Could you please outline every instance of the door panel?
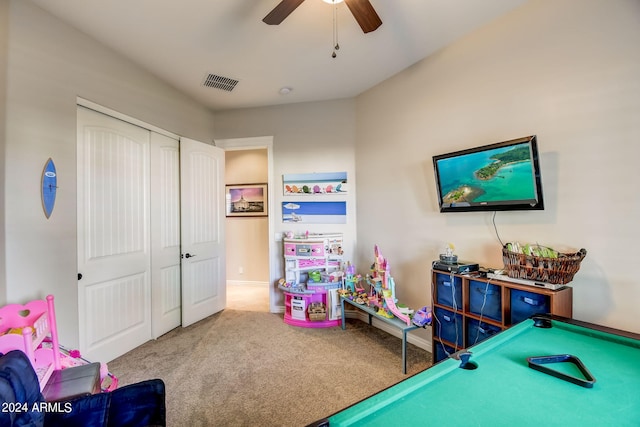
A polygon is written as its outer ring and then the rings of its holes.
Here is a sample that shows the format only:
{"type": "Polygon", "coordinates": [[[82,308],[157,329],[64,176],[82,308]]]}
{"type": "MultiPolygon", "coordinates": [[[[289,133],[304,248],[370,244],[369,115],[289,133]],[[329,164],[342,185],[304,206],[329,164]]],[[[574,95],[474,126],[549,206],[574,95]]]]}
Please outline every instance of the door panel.
{"type": "Polygon", "coordinates": [[[225,204],[224,187],[224,150],[213,146],[185,138],[180,139],[181,185],[181,197],[182,213],[181,220],[182,254],[182,326],[185,327],[225,308],[226,300],[225,250],[224,235],[225,204]]]}
{"type": "Polygon", "coordinates": [[[78,281],[80,348],[84,356],[91,360],[108,361],[149,340],[151,336],[150,290],[149,209],[149,131],[79,106],[78,113],[78,270],[83,277],[78,281]]]}
{"type": "MultiPolygon", "coordinates": [[[[115,343],[120,340],[128,340],[133,329],[144,334],[147,328],[145,316],[145,300],[147,296],[146,285],[148,278],[146,273],[140,273],[125,277],[120,277],[116,279],[92,284],[85,288],[86,302],[86,312],[92,314],[87,317],[87,329],[86,340],[88,349],[99,347],[107,341],[115,343]],[[118,315],[113,315],[115,306],[118,315]]],[[[97,353],[96,360],[103,360],[104,353],[97,353]]]]}
{"type": "Polygon", "coordinates": [[[173,329],[181,324],[181,283],[180,260],[180,202],[179,141],[151,131],[151,278],[152,336],[156,338],[173,329]]]}

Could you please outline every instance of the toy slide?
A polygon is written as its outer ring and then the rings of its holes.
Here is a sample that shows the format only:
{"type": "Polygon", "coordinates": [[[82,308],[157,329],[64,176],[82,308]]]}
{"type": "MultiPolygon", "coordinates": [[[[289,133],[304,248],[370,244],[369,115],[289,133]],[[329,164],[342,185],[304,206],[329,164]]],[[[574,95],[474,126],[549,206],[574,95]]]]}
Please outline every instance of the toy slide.
{"type": "Polygon", "coordinates": [[[397,317],[401,320],[404,321],[409,327],[411,324],[411,320],[409,316],[402,313],[400,311],[396,305],[392,296],[388,296],[384,295],[384,300],[388,309],[397,317]]]}

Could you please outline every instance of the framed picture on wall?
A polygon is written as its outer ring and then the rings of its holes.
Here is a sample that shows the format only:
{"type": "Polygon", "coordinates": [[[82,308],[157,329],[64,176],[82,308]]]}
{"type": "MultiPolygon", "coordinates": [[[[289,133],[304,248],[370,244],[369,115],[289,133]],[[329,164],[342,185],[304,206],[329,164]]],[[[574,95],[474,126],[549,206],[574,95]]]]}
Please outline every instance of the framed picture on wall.
{"type": "Polygon", "coordinates": [[[307,173],[283,174],[283,195],[294,195],[298,196],[303,195],[316,195],[339,194],[346,194],[347,190],[347,172],[330,172],[326,173],[307,173]]]}
{"type": "Polygon", "coordinates": [[[268,208],[267,184],[244,184],[240,185],[226,185],[226,217],[252,217],[267,216],[268,208]]]}
{"type": "Polygon", "coordinates": [[[284,223],[289,223],[293,222],[300,223],[331,224],[347,224],[347,218],[346,201],[338,201],[328,202],[322,201],[316,202],[294,201],[292,202],[282,202],[282,219],[284,223]]]}

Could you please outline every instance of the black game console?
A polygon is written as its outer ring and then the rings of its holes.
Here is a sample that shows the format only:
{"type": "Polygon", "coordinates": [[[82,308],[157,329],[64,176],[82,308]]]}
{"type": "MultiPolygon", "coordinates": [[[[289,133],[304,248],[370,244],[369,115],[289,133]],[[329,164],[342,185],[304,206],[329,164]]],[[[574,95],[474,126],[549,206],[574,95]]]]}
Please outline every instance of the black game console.
{"type": "Polygon", "coordinates": [[[435,270],[453,273],[460,274],[464,274],[474,272],[479,270],[479,264],[470,262],[461,261],[453,263],[448,263],[437,260],[432,262],[432,268],[435,270]]]}

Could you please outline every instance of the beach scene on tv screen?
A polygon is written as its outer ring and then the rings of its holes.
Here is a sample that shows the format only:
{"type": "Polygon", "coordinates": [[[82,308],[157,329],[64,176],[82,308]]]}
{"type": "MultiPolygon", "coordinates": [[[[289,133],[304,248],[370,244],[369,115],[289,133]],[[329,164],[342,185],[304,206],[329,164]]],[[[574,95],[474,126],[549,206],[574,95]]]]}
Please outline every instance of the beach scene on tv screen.
{"type": "Polygon", "coordinates": [[[437,160],[443,205],[491,203],[498,203],[512,201],[534,200],[536,198],[531,157],[528,142],[514,146],[501,148],[437,160]]]}

